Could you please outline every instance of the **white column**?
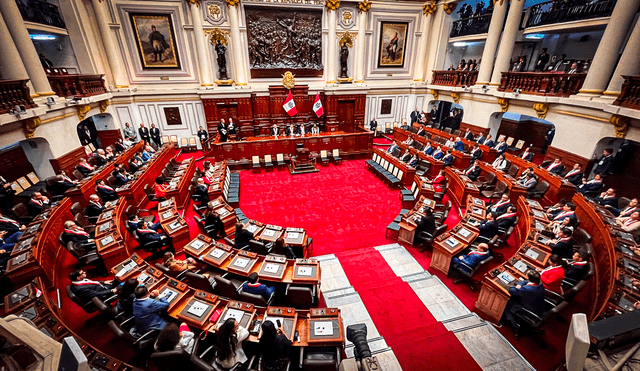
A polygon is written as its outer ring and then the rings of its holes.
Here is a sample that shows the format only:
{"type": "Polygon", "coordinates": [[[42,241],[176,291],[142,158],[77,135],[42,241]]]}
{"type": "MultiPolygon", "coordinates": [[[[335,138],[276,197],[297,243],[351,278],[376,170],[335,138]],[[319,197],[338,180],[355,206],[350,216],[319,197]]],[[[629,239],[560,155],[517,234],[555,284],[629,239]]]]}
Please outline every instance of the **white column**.
{"type": "MultiPolygon", "coordinates": [[[[525,3],[525,0],[512,0],[508,13],[497,56],[491,79],[491,85],[500,85],[501,73],[509,70],[509,63],[512,55],[525,3]]],[[[481,67],[486,64],[484,60],[484,52],[481,67]]]]}
{"type": "Polygon", "coordinates": [[[638,63],[638,57],[640,54],[640,24],[637,24],[629,38],[610,82],[604,94],[607,95],[613,95],[617,96],[620,92],[624,80],[622,76],[629,75],[636,75],[640,73],[640,63],[638,63]]]}
{"type": "Polygon", "coordinates": [[[490,80],[493,69],[498,44],[504,23],[506,12],[508,7],[509,1],[501,2],[496,0],[495,3],[488,32],[488,33],[483,52],[476,84],[481,85],[488,84],[490,80]]]}
{"type": "Polygon", "coordinates": [[[197,3],[190,3],[192,19],[193,19],[193,31],[195,36],[198,58],[198,64],[200,72],[200,80],[201,86],[213,86],[212,67],[209,57],[207,42],[204,34],[202,14],[199,7],[199,2],[197,3]]]}
{"type": "Polygon", "coordinates": [[[424,19],[422,19],[421,32],[421,36],[418,40],[417,58],[415,63],[413,76],[415,81],[423,82],[425,75],[425,68],[426,50],[427,44],[429,40],[429,35],[433,16],[431,12],[427,12],[424,19]]]}
{"type": "Polygon", "coordinates": [[[609,83],[609,79],[615,67],[615,62],[633,20],[640,4],[640,0],[624,0],[617,2],[611,16],[602,38],[600,42],[580,93],[595,94],[601,94],[605,89],[609,83]]]}
{"type": "Polygon", "coordinates": [[[234,60],[236,85],[247,85],[247,81],[245,68],[246,64],[244,63],[243,50],[240,35],[237,4],[231,5],[228,0],[227,1],[229,13],[228,14],[234,60]]]}
{"type": "MultiPolygon", "coordinates": [[[[0,8],[4,21],[22,61],[16,60],[12,63],[22,63],[30,79],[34,89],[34,93],[38,95],[56,95],[52,90],[45,72],[39,59],[38,54],[29,36],[29,34],[15,1],[0,1],[0,8]]],[[[5,53],[5,50],[1,50],[0,53],[5,53]]]]}
{"type": "Polygon", "coordinates": [[[119,53],[120,49],[117,44],[110,26],[110,19],[107,8],[107,2],[100,0],[92,0],[93,5],[105,50],[115,86],[115,88],[125,88],[129,86],[128,78],[126,77],[124,65],[119,53]]]}
{"type": "Polygon", "coordinates": [[[367,12],[363,11],[359,11],[357,22],[358,22],[358,35],[356,40],[355,67],[355,83],[364,83],[365,50],[366,36],[367,16],[367,12]]]}
{"type": "Polygon", "coordinates": [[[336,50],[337,46],[336,33],[336,17],[337,9],[332,11],[326,7],[328,21],[327,52],[327,65],[325,73],[326,79],[327,84],[335,83],[336,79],[336,50]]]}
{"type": "Polygon", "coordinates": [[[428,56],[427,58],[425,80],[429,84],[430,84],[434,70],[442,69],[447,49],[452,20],[449,15],[455,8],[455,3],[448,3],[446,4],[438,5],[437,9],[434,14],[431,15],[432,19],[431,24],[430,40],[427,41],[429,45],[427,49],[428,56]]]}
{"type": "MultiPolygon", "coordinates": [[[[0,75],[3,79],[14,80],[19,80],[30,79],[24,66],[21,62],[20,55],[3,18],[2,14],[0,14],[0,48],[3,52],[0,52],[0,75]]],[[[32,96],[36,96],[33,86],[30,81],[27,84],[31,92],[32,96]]]]}

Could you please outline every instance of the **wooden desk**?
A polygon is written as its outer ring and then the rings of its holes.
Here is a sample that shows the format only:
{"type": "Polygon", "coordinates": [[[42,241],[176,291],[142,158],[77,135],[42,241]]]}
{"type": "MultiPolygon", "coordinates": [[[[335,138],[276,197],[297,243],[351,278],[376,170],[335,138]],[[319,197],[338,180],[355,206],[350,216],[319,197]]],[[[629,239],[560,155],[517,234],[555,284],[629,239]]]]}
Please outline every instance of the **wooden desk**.
{"type": "MultiPolygon", "coordinates": [[[[469,243],[463,241],[457,234],[452,234],[451,232],[447,232],[437,238],[433,245],[433,253],[430,268],[436,269],[446,274],[448,274],[452,258],[460,253],[469,246],[469,243]]],[[[472,228],[462,229],[470,232],[472,237],[471,241],[476,238],[479,234],[478,232],[471,229],[472,228]]]]}
{"type": "MultiPolygon", "coordinates": [[[[429,177],[433,178],[438,175],[440,170],[444,169],[445,166],[443,161],[437,160],[431,156],[427,155],[421,151],[419,151],[413,147],[410,147],[405,144],[400,142],[401,143],[397,143],[403,154],[407,148],[412,155],[417,153],[419,158],[430,163],[429,169],[426,173],[429,177]]],[[[402,162],[399,158],[398,160],[402,162]]]]}
{"type": "Polygon", "coordinates": [[[176,253],[182,252],[182,247],[190,240],[189,229],[187,222],[184,219],[175,209],[175,198],[166,201],[172,201],[168,204],[164,203],[165,210],[161,213],[159,213],[160,221],[162,228],[166,234],[171,239],[176,253]],[[173,204],[174,208],[169,208],[169,204],[173,204]]]}
{"type": "Polygon", "coordinates": [[[414,178],[414,183],[412,183],[411,190],[414,194],[416,196],[415,199],[418,200],[422,198],[425,198],[433,200],[435,192],[434,187],[429,183],[427,178],[421,176],[415,175],[414,178]],[[417,193],[415,192],[417,187],[418,190],[417,193]]]}
{"type": "Polygon", "coordinates": [[[104,210],[98,219],[95,235],[97,251],[103,260],[108,270],[133,253],[133,252],[128,243],[130,231],[124,226],[127,220],[127,216],[125,212],[127,205],[123,196],[120,198],[115,205],[104,210]],[[109,216],[103,218],[107,213],[109,216]]]}
{"type": "Polygon", "coordinates": [[[408,244],[413,245],[415,238],[415,234],[417,226],[416,219],[425,216],[424,209],[429,208],[434,209],[436,204],[434,200],[422,196],[415,205],[413,209],[406,213],[402,218],[399,224],[400,226],[398,237],[398,241],[404,242],[408,244]]]}
{"type": "Polygon", "coordinates": [[[378,148],[374,148],[374,152],[404,173],[402,175],[400,178],[402,184],[406,187],[410,187],[413,181],[416,169],[405,163],[399,159],[384,151],[378,148]]]}
{"type": "Polygon", "coordinates": [[[505,152],[505,158],[515,165],[519,167],[518,177],[525,169],[530,167],[533,168],[534,172],[538,177],[538,181],[546,181],[550,186],[544,197],[544,201],[549,204],[553,204],[562,198],[564,198],[568,200],[572,198],[576,191],[576,187],[571,183],[567,181],[562,177],[554,174],[536,165],[517,156],[505,152]]]}
{"type": "Polygon", "coordinates": [[[189,158],[185,164],[184,160],[180,165],[175,175],[169,179],[164,180],[169,183],[166,193],[166,198],[175,198],[175,202],[178,209],[184,209],[186,206],[190,198],[190,193],[188,192],[188,188],[191,183],[195,170],[195,158],[189,158]]]}
{"type": "Polygon", "coordinates": [[[474,185],[470,179],[463,174],[461,174],[449,167],[444,170],[449,183],[449,191],[458,205],[463,205],[468,196],[471,196],[477,198],[479,195],[479,191],[478,187],[474,185]]]}
{"type": "Polygon", "coordinates": [[[518,184],[516,179],[503,172],[494,169],[490,164],[479,161],[478,164],[482,171],[494,173],[496,176],[496,181],[498,182],[502,181],[506,184],[509,190],[509,196],[511,200],[517,199],[521,196],[526,196],[527,189],[523,187],[518,184]]]}

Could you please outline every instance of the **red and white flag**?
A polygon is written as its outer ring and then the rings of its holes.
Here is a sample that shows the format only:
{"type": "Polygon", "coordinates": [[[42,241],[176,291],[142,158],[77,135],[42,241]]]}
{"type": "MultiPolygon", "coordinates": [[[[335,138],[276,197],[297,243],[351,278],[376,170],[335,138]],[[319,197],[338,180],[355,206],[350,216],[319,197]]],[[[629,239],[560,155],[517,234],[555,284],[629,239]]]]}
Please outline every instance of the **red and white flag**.
{"type": "Polygon", "coordinates": [[[313,107],[313,109],[316,114],[318,118],[322,116],[324,114],[324,110],[322,104],[322,103],[319,97],[319,91],[316,95],[313,107]]]}
{"type": "Polygon", "coordinates": [[[293,116],[297,114],[297,109],[295,105],[291,91],[290,90],[283,106],[284,110],[286,111],[289,116],[293,116]]]}

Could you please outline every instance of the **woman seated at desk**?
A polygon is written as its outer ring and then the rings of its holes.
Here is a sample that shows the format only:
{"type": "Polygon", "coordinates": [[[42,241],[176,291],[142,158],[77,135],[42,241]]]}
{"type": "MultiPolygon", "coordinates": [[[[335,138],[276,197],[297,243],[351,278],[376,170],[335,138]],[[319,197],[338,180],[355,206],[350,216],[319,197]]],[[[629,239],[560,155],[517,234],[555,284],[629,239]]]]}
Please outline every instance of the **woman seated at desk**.
{"type": "Polygon", "coordinates": [[[242,347],[242,342],[249,337],[249,333],[247,329],[239,325],[239,324],[234,318],[228,318],[227,320],[219,325],[216,332],[217,334],[217,348],[218,348],[214,366],[218,370],[224,370],[232,367],[237,363],[244,363],[248,360],[242,347]]]}
{"type": "Polygon", "coordinates": [[[268,371],[280,371],[286,368],[286,367],[289,362],[289,353],[292,343],[283,330],[282,327],[277,329],[271,321],[265,321],[262,325],[262,335],[259,342],[259,349],[261,356],[261,369],[268,371]]]}
{"type": "MultiPolygon", "coordinates": [[[[165,260],[162,265],[169,269],[169,271],[177,275],[178,274],[186,270],[196,272],[200,271],[203,266],[198,266],[197,262],[193,258],[189,257],[187,259],[183,260],[176,259],[172,252],[167,252],[163,255],[165,260]]],[[[205,273],[204,276],[208,278],[209,275],[205,273]]]]}
{"type": "Polygon", "coordinates": [[[445,170],[443,169],[441,170],[440,170],[438,175],[432,180],[427,180],[427,183],[431,184],[434,188],[435,192],[442,192],[444,184],[446,183],[445,170]]]}
{"type": "Polygon", "coordinates": [[[491,166],[495,169],[504,172],[507,168],[509,163],[508,162],[503,154],[494,160],[494,161],[491,166]]]}

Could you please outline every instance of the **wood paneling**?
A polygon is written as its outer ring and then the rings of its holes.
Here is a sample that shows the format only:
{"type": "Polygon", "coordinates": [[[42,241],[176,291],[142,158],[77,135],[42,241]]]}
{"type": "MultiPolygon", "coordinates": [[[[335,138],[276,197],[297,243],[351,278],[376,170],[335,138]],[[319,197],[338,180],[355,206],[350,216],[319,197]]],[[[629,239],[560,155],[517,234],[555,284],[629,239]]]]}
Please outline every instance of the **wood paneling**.
{"type": "Polygon", "coordinates": [[[60,157],[54,159],[50,159],[50,162],[55,172],[58,173],[62,169],[66,171],[69,176],[73,170],[74,170],[80,159],[86,157],[86,153],[84,147],[81,146],[71,151],[60,157]]]}
{"type": "Polygon", "coordinates": [[[498,131],[498,135],[505,135],[507,138],[512,137],[516,140],[512,143],[516,144],[518,140],[525,140],[525,146],[533,145],[533,150],[539,153],[545,141],[545,137],[550,127],[549,125],[534,121],[525,120],[523,121],[515,121],[503,118],[498,131]]]}
{"type": "Polygon", "coordinates": [[[118,140],[123,138],[122,137],[120,130],[116,129],[114,130],[109,130],[97,131],[97,135],[103,148],[105,148],[110,145],[112,145],[118,141],[118,140]]]}
{"type": "Polygon", "coordinates": [[[35,170],[29,161],[22,147],[18,143],[16,145],[0,152],[0,167],[2,174],[6,181],[12,182],[19,178],[35,170]]]}
{"type": "Polygon", "coordinates": [[[581,164],[583,170],[585,170],[590,160],[581,156],[572,153],[552,146],[550,146],[547,151],[544,160],[553,160],[557,158],[562,158],[565,165],[565,171],[567,171],[573,167],[575,163],[581,164]]]}

